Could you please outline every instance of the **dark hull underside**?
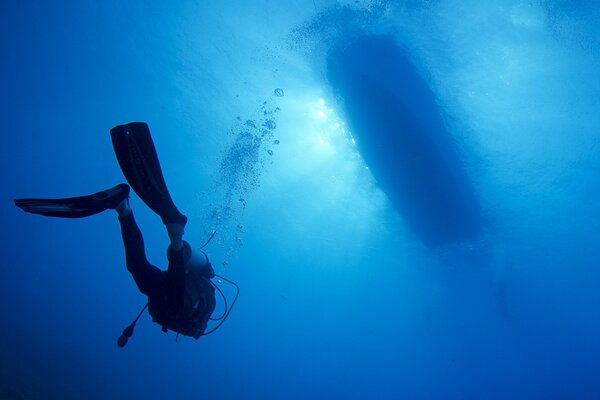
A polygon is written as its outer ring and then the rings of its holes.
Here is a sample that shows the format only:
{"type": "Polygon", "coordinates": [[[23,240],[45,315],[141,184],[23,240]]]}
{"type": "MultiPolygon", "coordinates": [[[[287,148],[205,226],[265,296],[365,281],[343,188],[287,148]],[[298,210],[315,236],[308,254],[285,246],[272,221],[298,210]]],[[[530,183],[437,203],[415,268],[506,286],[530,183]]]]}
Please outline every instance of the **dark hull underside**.
{"type": "Polygon", "coordinates": [[[368,36],[357,39],[348,45],[331,50],[328,57],[328,78],[335,92],[343,100],[346,116],[361,155],[378,184],[401,214],[414,234],[427,246],[435,246],[476,239],[481,230],[479,206],[463,167],[460,162],[432,92],[403,51],[391,38],[384,36],[368,36]]]}

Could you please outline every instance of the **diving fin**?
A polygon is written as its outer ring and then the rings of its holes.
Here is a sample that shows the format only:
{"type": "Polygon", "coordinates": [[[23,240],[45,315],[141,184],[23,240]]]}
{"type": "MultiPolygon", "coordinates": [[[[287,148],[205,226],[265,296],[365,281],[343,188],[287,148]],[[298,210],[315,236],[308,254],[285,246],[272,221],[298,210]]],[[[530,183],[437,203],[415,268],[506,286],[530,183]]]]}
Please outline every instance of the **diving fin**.
{"type": "Polygon", "coordinates": [[[130,189],[128,185],[123,183],[112,188],[89,195],[76,197],[52,199],[34,199],[30,198],[13,200],[16,206],[27,212],[46,216],[68,218],[81,218],[93,215],[109,209],[113,209],[117,207],[121,201],[129,196],[130,189]]]}
{"type": "Polygon", "coordinates": [[[110,132],[115,153],[123,174],[133,189],[146,205],[162,218],[163,224],[177,224],[185,226],[187,219],[176,207],[166,186],[155,147],[147,124],[143,122],[134,122],[113,127],[110,132]]]}

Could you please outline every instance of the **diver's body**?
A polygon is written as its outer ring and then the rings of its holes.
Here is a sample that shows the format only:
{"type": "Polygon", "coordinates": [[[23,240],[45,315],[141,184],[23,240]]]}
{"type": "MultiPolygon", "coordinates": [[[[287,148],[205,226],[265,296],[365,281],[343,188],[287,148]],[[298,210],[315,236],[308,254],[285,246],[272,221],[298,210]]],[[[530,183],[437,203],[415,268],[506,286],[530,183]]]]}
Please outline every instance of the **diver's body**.
{"type": "Polygon", "coordinates": [[[143,236],[136,222],[128,201],[124,199],[116,209],[118,213],[126,259],[126,266],[141,293],[148,297],[149,310],[154,322],[160,324],[165,331],[171,329],[179,333],[197,338],[201,336],[206,329],[207,323],[215,307],[215,292],[210,280],[214,275],[214,271],[206,254],[202,253],[204,259],[194,265],[194,271],[185,268],[185,253],[189,248],[189,243],[182,241],[183,226],[176,224],[167,226],[170,239],[168,268],[165,272],[149,262],[146,257],[143,236]]]}
{"type": "MultiPolygon", "coordinates": [[[[55,199],[16,199],[15,204],[25,211],[46,216],[69,218],[82,218],[110,209],[117,210],[125,251],[126,265],[141,293],[148,297],[147,306],[154,322],[162,326],[163,331],[171,330],[197,339],[205,334],[207,323],[215,308],[215,289],[211,280],[216,275],[205,252],[195,253],[183,238],[187,218],[178,211],[171,198],[162,174],[158,158],[148,127],[145,123],[135,122],[114,127],[111,131],[113,146],[120,166],[128,182],[144,203],[158,215],[166,226],[170,241],[167,255],[169,260],[168,269],[163,271],[149,262],[146,257],[143,237],[135,219],[129,203],[130,185],[121,184],[109,189],[85,196],[55,199]]],[[[123,347],[133,332],[133,328],[142,312],[124,332],[117,344],[123,347]]],[[[228,314],[227,310],[220,319],[219,327],[228,314]]]]}

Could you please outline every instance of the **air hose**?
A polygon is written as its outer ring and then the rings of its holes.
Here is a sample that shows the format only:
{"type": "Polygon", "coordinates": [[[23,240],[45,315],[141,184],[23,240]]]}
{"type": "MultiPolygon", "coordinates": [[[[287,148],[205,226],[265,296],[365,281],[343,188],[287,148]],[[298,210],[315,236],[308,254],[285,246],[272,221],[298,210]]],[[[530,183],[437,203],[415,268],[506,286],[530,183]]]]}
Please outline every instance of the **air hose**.
{"type": "Polygon", "coordinates": [[[221,321],[209,331],[202,334],[202,336],[206,336],[216,331],[225,321],[229,315],[235,304],[238,298],[240,290],[238,285],[234,282],[222,276],[215,274],[215,276],[222,280],[227,282],[232,285],[236,288],[236,293],[230,307],[228,307],[227,301],[225,296],[221,289],[215,284],[211,280],[210,282],[219,292],[224,300],[225,305],[225,309],[223,315],[218,318],[211,318],[211,320],[221,321]]]}

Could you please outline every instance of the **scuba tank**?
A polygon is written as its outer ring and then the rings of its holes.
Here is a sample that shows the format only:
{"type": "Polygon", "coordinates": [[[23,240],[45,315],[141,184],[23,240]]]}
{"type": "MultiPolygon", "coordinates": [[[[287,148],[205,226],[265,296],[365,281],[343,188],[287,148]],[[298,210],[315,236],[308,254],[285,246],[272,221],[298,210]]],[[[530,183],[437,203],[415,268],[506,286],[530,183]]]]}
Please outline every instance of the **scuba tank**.
{"type": "MultiPolygon", "coordinates": [[[[193,279],[198,276],[204,277],[211,280],[215,275],[214,270],[205,252],[201,250],[195,251],[193,250],[188,242],[184,240],[183,243],[183,266],[186,272],[186,281],[188,277],[193,279]]],[[[167,257],[170,263],[172,260],[172,256],[171,245],[167,249],[167,257]]]]}

